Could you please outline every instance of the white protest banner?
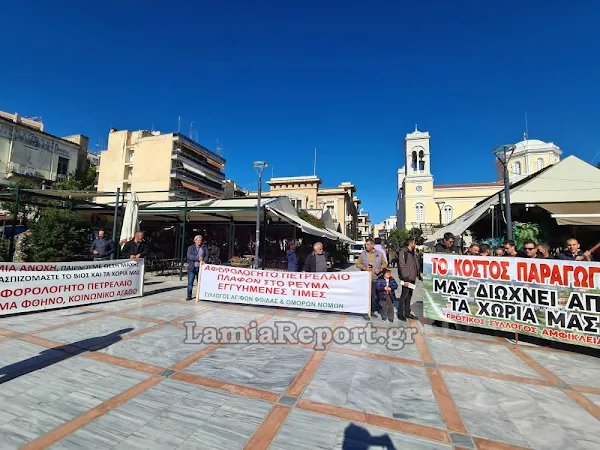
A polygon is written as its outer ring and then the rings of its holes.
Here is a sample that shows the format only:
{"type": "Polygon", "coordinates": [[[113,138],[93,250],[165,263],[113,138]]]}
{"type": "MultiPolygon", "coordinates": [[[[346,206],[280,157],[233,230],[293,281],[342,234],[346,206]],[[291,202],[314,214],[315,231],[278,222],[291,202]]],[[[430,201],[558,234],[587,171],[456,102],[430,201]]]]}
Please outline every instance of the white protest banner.
{"type": "Polygon", "coordinates": [[[132,263],[143,265],[143,259],[138,260],[124,259],[120,260],[90,261],[56,262],[43,263],[39,262],[16,263],[10,262],[0,262],[0,275],[4,272],[37,272],[66,271],[92,269],[99,269],[122,268],[124,263],[132,263]]]}
{"type": "Polygon", "coordinates": [[[301,273],[266,270],[258,270],[206,264],[202,266],[197,298],[201,300],[270,306],[367,314],[370,309],[370,272],[347,272],[301,273]]]}
{"type": "Polygon", "coordinates": [[[58,263],[7,263],[0,265],[0,315],[6,315],[32,311],[51,309],[123,299],[142,296],[144,260],[126,260],[74,263],[76,262],[58,263]]]}

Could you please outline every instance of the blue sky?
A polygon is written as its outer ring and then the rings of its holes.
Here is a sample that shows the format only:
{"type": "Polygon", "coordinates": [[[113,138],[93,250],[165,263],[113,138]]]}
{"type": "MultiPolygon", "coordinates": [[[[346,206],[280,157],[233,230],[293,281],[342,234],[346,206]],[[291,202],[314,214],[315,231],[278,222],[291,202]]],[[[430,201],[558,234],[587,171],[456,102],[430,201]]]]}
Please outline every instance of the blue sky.
{"type": "Polygon", "coordinates": [[[344,181],[355,182],[364,207],[376,222],[395,213],[396,171],[403,163],[403,139],[417,124],[431,133],[432,170],[437,184],[495,181],[492,147],[522,140],[525,110],[529,120],[529,137],[557,143],[567,153],[592,162],[600,150],[600,3],[591,0],[563,1],[373,1],[320,1],[288,2],[274,1],[172,2],[156,1],[50,2],[35,0],[7,3],[2,6],[2,69],[0,73],[0,109],[29,116],[42,116],[49,132],[59,135],[81,133],[90,137],[91,148],[107,137],[109,127],[176,131],[179,115],[182,119],[182,131],[188,132],[191,120],[199,142],[213,150],[218,139],[227,160],[226,175],[248,189],[257,188],[252,160],[268,160],[276,177],[312,174],[314,147],[318,149],[317,173],[328,187],[344,181]]]}

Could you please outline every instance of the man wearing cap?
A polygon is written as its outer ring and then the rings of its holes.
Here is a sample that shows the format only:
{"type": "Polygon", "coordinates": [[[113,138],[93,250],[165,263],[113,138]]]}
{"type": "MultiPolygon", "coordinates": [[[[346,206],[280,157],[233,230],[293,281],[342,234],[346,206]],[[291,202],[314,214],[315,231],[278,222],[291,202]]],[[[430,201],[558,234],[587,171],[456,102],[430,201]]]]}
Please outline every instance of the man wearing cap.
{"type": "Polygon", "coordinates": [[[207,257],[207,252],[206,248],[203,244],[203,240],[202,236],[198,235],[194,237],[194,243],[188,247],[187,252],[188,279],[187,296],[186,301],[192,300],[192,293],[194,281],[198,277],[200,266],[204,264],[205,257],[207,257]]]}

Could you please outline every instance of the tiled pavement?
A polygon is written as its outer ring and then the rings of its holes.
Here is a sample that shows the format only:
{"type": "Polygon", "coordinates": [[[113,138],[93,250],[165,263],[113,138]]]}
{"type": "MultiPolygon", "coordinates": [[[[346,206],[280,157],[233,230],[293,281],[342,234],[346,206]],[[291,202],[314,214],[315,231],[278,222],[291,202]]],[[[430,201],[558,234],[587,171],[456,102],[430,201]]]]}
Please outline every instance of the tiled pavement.
{"type": "Polygon", "coordinates": [[[330,343],[324,351],[316,351],[306,344],[280,344],[184,343],[187,322],[194,321],[200,326],[268,327],[284,320],[302,327],[358,328],[366,323],[358,316],[202,302],[198,304],[184,301],[185,291],[180,281],[149,282],[145,298],[0,318],[0,449],[28,448],[79,449],[244,449],[361,449],[372,448],[421,449],[468,448],[491,449],[525,448],[548,449],[600,449],[600,359],[588,355],[514,343],[500,337],[411,323],[418,330],[413,342],[392,350],[378,339],[403,335],[398,330],[407,323],[374,321],[377,331],[374,343],[330,343]]]}

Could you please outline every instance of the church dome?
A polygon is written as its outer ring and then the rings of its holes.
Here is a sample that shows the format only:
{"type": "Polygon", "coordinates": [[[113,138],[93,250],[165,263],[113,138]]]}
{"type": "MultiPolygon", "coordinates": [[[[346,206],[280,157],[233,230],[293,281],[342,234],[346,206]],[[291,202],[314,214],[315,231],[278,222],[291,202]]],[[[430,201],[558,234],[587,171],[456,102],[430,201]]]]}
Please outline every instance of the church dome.
{"type": "Polygon", "coordinates": [[[532,140],[524,140],[517,143],[514,145],[518,148],[517,149],[521,148],[538,147],[552,145],[550,144],[540,140],[534,139],[530,139],[532,140]]]}

